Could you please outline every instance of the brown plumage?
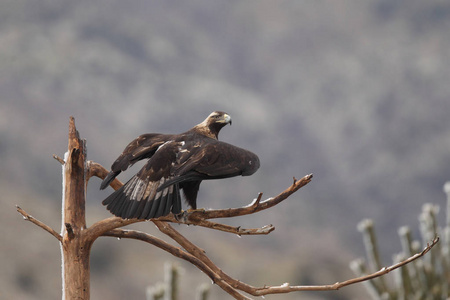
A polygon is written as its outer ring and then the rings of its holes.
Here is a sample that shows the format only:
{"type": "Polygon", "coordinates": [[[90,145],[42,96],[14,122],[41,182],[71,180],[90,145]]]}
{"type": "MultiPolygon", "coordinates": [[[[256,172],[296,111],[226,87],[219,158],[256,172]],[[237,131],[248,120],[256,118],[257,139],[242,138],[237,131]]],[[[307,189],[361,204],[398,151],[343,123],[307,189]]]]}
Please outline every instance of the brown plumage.
{"type": "Polygon", "coordinates": [[[254,153],[218,140],[219,131],[225,126],[232,123],[229,115],[223,112],[215,111],[208,116],[204,121],[186,132],[181,134],[162,134],[154,133],[141,135],[130,143],[112,165],[111,171],[103,181],[100,189],[105,189],[117,175],[138,161],[144,159],[149,159],[141,170],[119,189],[110,195],[102,202],[110,212],[117,216],[128,219],[134,218],[143,219],[150,219],[166,215],[171,212],[177,214],[181,212],[181,202],[180,189],[184,192],[185,199],[191,208],[196,209],[197,194],[202,180],[227,178],[240,175],[245,176],[251,175],[260,167],[259,159],[254,153]]]}

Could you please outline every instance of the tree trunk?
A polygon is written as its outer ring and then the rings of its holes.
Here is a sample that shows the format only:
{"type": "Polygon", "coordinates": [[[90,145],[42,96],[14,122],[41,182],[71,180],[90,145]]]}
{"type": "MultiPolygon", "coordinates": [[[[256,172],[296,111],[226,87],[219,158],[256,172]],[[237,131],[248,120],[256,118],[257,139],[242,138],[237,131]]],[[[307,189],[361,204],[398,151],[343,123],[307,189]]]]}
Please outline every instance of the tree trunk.
{"type": "Polygon", "coordinates": [[[65,163],[63,166],[63,185],[62,228],[61,236],[63,237],[61,248],[62,256],[62,269],[63,299],[79,299],[88,300],[90,293],[89,257],[92,241],[89,241],[84,233],[86,226],[85,214],[86,176],[86,154],[85,141],[80,139],[74,123],[74,118],[70,117],[68,151],[65,156],[65,163]]]}

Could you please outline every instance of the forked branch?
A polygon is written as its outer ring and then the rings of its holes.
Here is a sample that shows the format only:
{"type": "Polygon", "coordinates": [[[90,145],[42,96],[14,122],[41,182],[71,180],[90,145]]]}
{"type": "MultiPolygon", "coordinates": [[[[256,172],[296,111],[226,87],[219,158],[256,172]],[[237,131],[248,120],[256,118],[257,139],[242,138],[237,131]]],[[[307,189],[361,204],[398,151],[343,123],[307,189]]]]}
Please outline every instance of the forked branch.
{"type": "Polygon", "coordinates": [[[133,230],[114,229],[104,234],[108,236],[141,240],[156,246],[172,254],[193,264],[213,280],[213,282],[221,287],[236,299],[250,299],[237,291],[239,290],[254,296],[261,296],[271,294],[288,293],[298,291],[324,291],[337,290],[344,287],[379,277],[405,265],[423,256],[434,247],[439,240],[438,236],[420,252],[396,264],[384,268],[371,274],[328,285],[306,286],[292,286],[288,283],[278,286],[273,286],[255,287],[242,282],[231,277],[225,273],[208,258],[203,250],[191,242],[182,235],[166,222],[154,220],[153,221],[160,231],[166,234],[179,244],[181,248],[176,247],[149,234],[133,230]]]}
{"type": "MultiPolygon", "coordinates": [[[[163,221],[181,224],[191,225],[195,225],[222,231],[240,235],[251,235],[268,234],[276,228],[272,225],[266,225],[260,228],[246,229],[239,226],[235,227],[228,225],[210,221],[207,219],[233,217],[247,215],[267,209],[281,202],[286,199],[296,191],[310,182],[314,175],[310,174],[305,176],[299,180],[294,179],[294,183],[288,188],[277,196],[261,201],[262,193],[250,204],[244,207],[236,208],[213,210],[201,210],[203,209],[185,211],[179,215],[170,214],[157,219],[163,221]]],[[[90,229],[94,230],[98,233],[105,232],[118,227],[117,224],[122,224],[121,226],[143,221],[144,220],[131,219],[127,220],[117,217],[112,217],[93,224],[90,229]]],[[[87,180],[94,176],[104,179],[109,172],[103,166],[90,160],[88,164],[87,180]]],[[[119,180],[115,179],[110,185],[116,190],[123,185],[119,180]]]]}
{"type": "MultiPolygon", "coordinates": [[[[280,203],[301,188],[309,183],[313,179],[313,174],[309,174],[298,180],[294,178],[293,184],[277,196],[261,201],[262,193],[259,193],[258,197],[252,201],[253,202],[246,206],[238,208],[234,208],[214,210],[201,210],[201,209],[184,212],[181,218],[179,217],[176,219],[183,219],[183,223],[192,222],[194,223],[197,220],[203,220],[217,218],[227,218],[251,214],[270,208],[280,203]]],[[[159,220],[174,222],[171,215],[169,218],[160,218],[159,220]]]]}

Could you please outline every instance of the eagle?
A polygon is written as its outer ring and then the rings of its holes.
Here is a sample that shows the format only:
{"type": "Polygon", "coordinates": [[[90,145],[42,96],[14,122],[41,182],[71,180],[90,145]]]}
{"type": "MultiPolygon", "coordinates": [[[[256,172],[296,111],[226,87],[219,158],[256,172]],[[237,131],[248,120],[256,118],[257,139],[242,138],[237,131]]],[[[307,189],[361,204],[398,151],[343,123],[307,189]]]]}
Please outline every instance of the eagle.
{"type": "Polygon", "coordinates": [[[257,171],[260,165],[258,156],[249,151],[218,140],[218,134],[223,127],[232,123],[231,118],[227,113],[220,111],[213,111],[204,121],[185,132],[180,134],[171,134],[149,133],[141,135],[128,144],[124,150],[111,166],[111,170],[101,184],[100,189],[104,189],[121,173],[138,161],[146,159],[147,161],[140,171],[121,187],[106,198],[102,203],[113,214],[124,219],[140,219],[147,220],[167,215],[171,213],[175,215],[181,213],[181,191],[183,191],[185,200],[192,209],[197,209],[197,196],[202,180],[219,179],[232,177],[240,175],[245,176],[251,175],[257,171]]]}

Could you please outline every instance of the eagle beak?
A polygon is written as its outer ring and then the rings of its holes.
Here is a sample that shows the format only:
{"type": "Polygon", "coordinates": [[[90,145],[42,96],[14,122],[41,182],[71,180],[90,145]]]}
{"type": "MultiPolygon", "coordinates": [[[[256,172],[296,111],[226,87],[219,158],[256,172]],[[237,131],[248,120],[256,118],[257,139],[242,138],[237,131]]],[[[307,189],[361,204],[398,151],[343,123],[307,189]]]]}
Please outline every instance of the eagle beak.
{"type": "Polygon", "coordinates": [[[227,124],[229,123],[231,126],[232,122],[231,118],[228,114],[224,114],[224,123],[227,124]]]}

